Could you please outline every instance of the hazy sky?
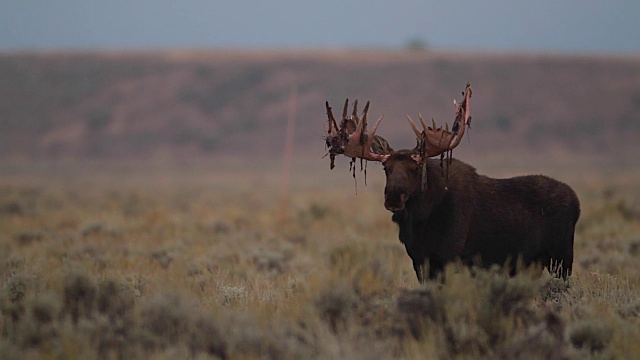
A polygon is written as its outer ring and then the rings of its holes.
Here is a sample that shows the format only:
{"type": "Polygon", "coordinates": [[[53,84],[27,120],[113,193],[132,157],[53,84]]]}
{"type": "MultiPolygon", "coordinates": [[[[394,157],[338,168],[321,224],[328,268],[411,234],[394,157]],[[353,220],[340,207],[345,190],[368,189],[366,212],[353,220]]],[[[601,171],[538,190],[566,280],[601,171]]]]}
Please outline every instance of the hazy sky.
{"type": "Polygon", "coordinates": [[[242,48],[353,47],[402,48],[414,38],[423,41],[433,48],[467,50],[518,50],[556,52],[606,52],[640,54],[640,0],[492,0],[442,0],[430,1],[408,0],[380,1],[367,0],[343,1],[334,0],[314,1],[266,0],[260,1],[162,0],[0,0],[0,50],[29,49],[162,48],[210,48],[235,47],[242,48]]]}

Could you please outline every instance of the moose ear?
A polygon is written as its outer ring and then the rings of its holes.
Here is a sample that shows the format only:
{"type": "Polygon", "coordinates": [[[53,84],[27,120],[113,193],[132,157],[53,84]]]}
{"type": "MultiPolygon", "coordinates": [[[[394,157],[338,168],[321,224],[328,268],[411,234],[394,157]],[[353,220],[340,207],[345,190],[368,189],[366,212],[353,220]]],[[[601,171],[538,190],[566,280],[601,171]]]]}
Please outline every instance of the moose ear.
{"type": "Polygon", "coordinates": [[[421,163],[421,156],[418,154],[414,154],[410,156],[412,157],[411,158],[419,164],[421,163]]]}

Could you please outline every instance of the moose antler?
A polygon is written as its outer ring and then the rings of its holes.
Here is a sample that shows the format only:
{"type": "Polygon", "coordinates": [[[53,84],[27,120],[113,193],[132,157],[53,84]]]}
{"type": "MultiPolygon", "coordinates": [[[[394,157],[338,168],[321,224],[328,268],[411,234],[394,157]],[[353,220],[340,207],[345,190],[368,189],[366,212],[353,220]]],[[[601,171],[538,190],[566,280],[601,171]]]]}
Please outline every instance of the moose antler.
{"type": "Polygon", "coordinates": [[[419,143],[419,152],[422,157],[432,157],[440,155],[452,150],[459,144],[464,134],[465,128],[470,126],[471,120],[469,103],[472,93],[470,84],[468,83],[463,94],[464,98],[459,105],[454,98],[454,104],[456,115],[451,131],[447,125],[444,130],[440,127],[436,128],[435,120],[432,120],[432,127],[428,127],[420,114],[418,115],[423,128],[423,132],[419,131],[417,127],[409,115],[407,117],[419,143]]]}
{"type": "Polygon", "coordinates": [[[447,166],[446,177],[448,180],[448,166],[451,162],[453,149],[458,146],[464,134],[465,128],[470,126],[471,120],[469,103],[472,93],[470,83],[467,83],[461,104],[458,104],[454,98],[454,102],[456,117],[450,132],[447,122],[444,130],[442,127],[436,128],[435,120],[432,120],[432,127],[428,127],[420,113],[419,118],[423,128],[421,133],[409,115],[407,117],[412,128],[418,140],[418,145],[416,149],[416,153],[412,158],[422,166],[422,178],[421,187],[423,191],[427,191],[427,176],[426,159],[430,157],[441,155],[441,164],[446,154],[447,158],[447,166]]]}
{"type": "Polygon", "coordinates": [[[339,127],[336,121],[328,101],[326,103],[326,108],[328,119],[328,130],[325,126],[326,136],[326,145],[329,149],[328,153],[331,160],[331,169],[334,169],[334,163],[335,155],[340,154],[344,155],[353,159],[358,158],[371,161],[377,161],[382,162],[389,156],[372,151],[372,148],[378,150],[381,142],[386,143],[384,139],[374,134],[383,118],[382,115],[376,122],[370,132],[367,131],[367,113],[371,102],[366,103],[361,119],[357,114],[357,99],[354,103],[353,112],[351,116],[347,116],[348,104],[348,99],[346,99],[343,111],[342,119],[339,127]]]}

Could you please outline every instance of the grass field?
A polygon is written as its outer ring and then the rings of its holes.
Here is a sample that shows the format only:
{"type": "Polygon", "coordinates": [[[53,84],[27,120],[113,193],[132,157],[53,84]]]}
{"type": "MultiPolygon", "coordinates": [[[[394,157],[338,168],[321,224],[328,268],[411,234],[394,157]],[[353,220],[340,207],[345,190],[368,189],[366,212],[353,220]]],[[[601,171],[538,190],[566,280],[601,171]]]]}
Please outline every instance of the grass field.
{"type": "MultiPolygon", "coordinates": [[[[367,359],[478,359],[623,359],[640,358],[640,175],[629,169],[588,177],[577,169],[550,172],[576,189],[582,203],[582,215],[576,231],[574,274],[567,283],[530,270],[508,279],[500,270],[482,271],[472,278],[467,269],[448,267],[446,283],[419,285],[391,218],[382,205],[383,175],[370,169],[367,188],[360,173],[357,188],[345,168],[331,174],[327,167],[295,174],[283,214],[277,164],[234,168],[202,164],[101,166],[97,165],[0,166],[0,359],[176,359],[180,358],[367,359]]],[[[509,173],[509,167],[492,169],[493,174],[509,173]]]]}

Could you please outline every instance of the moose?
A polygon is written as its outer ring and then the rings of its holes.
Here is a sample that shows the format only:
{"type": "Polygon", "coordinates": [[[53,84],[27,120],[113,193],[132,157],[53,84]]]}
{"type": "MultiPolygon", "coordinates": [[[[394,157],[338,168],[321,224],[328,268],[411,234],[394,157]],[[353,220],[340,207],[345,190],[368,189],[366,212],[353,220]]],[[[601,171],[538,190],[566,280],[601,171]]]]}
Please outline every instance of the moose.
{"type": "Polygon", "coordinates": [[[519,262],[526,266],[534,264],[546,267],[550,273],[566,279],[572,272],[574,232],[580,213],[579,201],[574,191],[566,184],[542,175],[521,176],[505,179],[496,179],[478,174],[472,166],[452,158],[452,151],[460,142],[471,121],[470,110],[471,86],[467,84],[460,104],[454,100],[456,116],[451,129],[427,125],[420,114],[421,131],[407,114],[407,119],[418,141],[414,149],[393,150],[385,139],[375,133],[383,117],[379,117],[369,133],[367,126],[368,101],[360,118],[355,101],[352,116],[347,116],[348,98],[345,103],[342,120],[339,126],[327,101],[326,108],[328,119],[325,138],[333,170],[335,155],[343,155],[351,158],[382,163],[386,176],[384,192],[384,207],[392,213],[392,221],[398,225],[400,239],[412,261],[419,282],[438,278],[448,263],[460,261],[463,265],[487,267],[496,264],[507,267],[511,274],[515,273],[519,262]]]}

